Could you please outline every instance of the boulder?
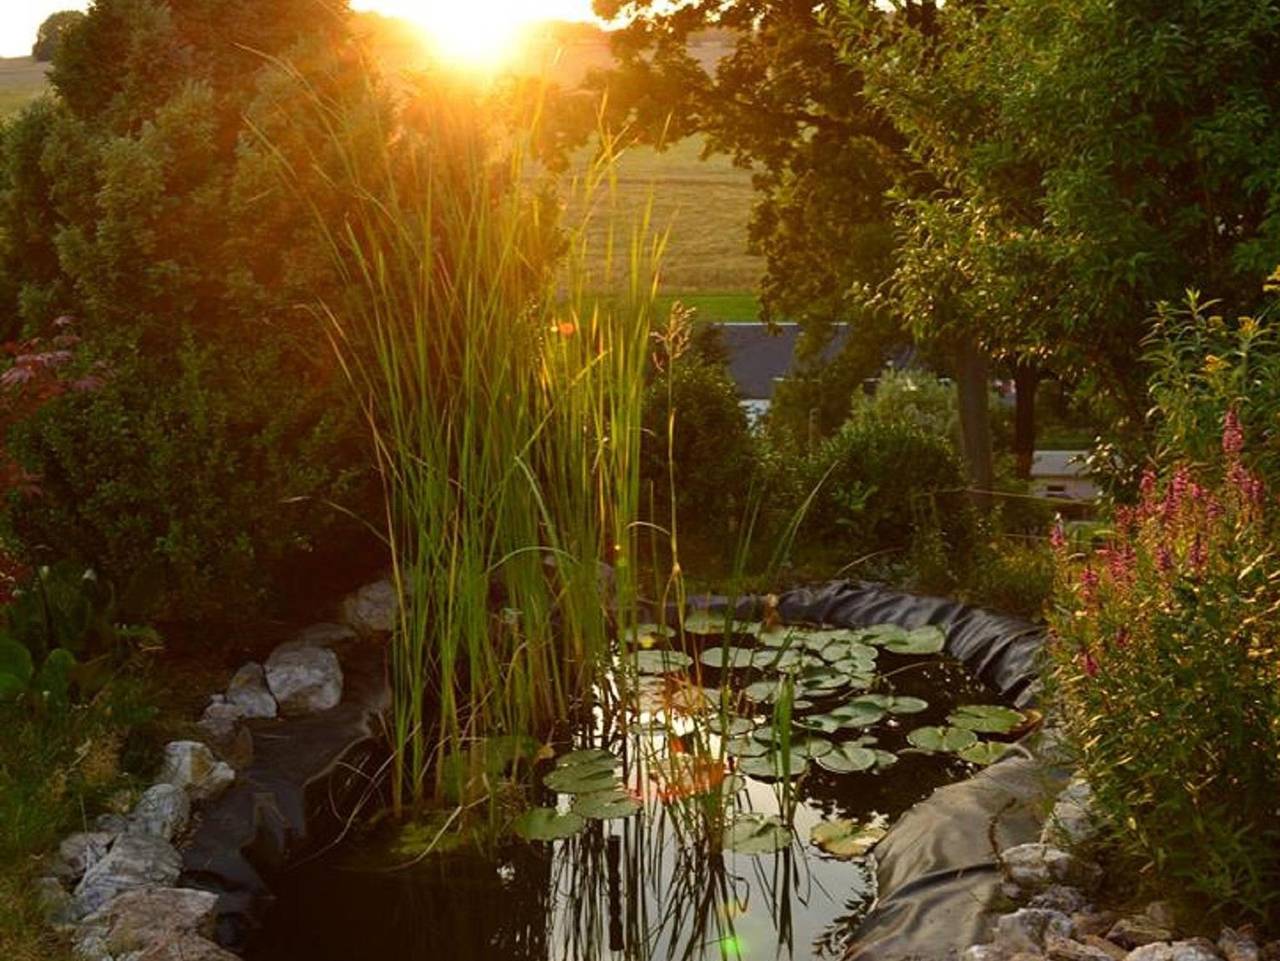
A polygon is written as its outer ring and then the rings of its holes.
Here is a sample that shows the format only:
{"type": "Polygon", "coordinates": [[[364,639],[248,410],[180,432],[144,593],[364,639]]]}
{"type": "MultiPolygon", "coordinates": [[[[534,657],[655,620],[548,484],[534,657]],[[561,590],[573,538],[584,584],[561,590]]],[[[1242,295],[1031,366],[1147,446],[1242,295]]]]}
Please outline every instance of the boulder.
{"type": "Polygon", "coordinates": [[[240,709],[243,718],[267,719],[276,718],[278,711],[276,700],[268,688],[263,667],[255,662],[249,662],[242,666],[233,676],[226,690],[226,703],[240,709]]]}
{"type": "Polygon", "coordinates": [[[147,834],[127,833],[118,837],[108,853],[87,871],[74,891],[73,910],[76,917],[83,917],[98,911],[122,893],[136,889],[172,885],[177,880],[182,868],[181,855],[166,841],[147,834]]]}
{"type": "Polygon", "coordinates": [[[383,579],[362,587],[345,598],[341,606],[341,620],[362,636],[390,633],[395,629],[399,607],[398,597],[394,584],[388,579],[383,579]]]}
{"type": "Polygon", "coordinates": [[[171,783],[160,783],[151,787],[142,795],[130,818],[131,830],[154,836],[170,842],[186,828],[190,817],[191,807],[190,800],[185,790],[171,783]]]}
{"type": "Polygon", "coordinates": [[[235,771],[226,763],[218,760],[207,746],[199,742],[189,741],[174,741],[165,746],[164,759],[159,781],[185,789],[193,800],[206,800],[219,794],[235,780],[235,771]]]}
{"type": "Polygon", "coordinates": [[[1084,894],[1075,888],[1054,884],[1046,888],[1027,902],[1027,907],[1052,909],[1071,915],[1084,911],[1089,904],[1088,899],[1084,894]]]}
{"type": "Polygon", "coordinates": [[[1113,955],[1108,951],[1091,944],[1048,932],[1044,940],[1044,955],[1051,961],[1114,961],[1113,955]]]}
{"type": "Polygon", "coordinates": [[[1106,934],[1107,939],[1125,948],[1132,950],[1149,944],[1173,941],[1173,931],[1151,919],[1147,914],[1121,918],[1115,923],[1106,934]]]}
{"type": "Polygon", "coordinates": [[[1101,870],[1096,864],[1080,859],[1057,848],[1041,843],[1027,843],[1001,851],[1000,859],[1005,876],[1010,883],[1026,893],[1038,892],[1057,884],[1088,890],[1096,886],[1101,879],[1101,870]]]}
{"type": "Polygon", "coordinates": [[[1152,942],[1133,949],[1127,956],[1127,961],[1221,961],[1211,943],[1198,941],[1152,942]]]}
{"type": "Polygon", "coordinates": [[[291,716],[311,714],[331,709],[340,703],[343,689],[343,674],[336,654],[329,649],[293,641],[279,646],[270,656],[266,664],[266,679],[282,713],[291,716]]]}
{"type": "Polygon", "coordinates": [[[1041,843],[1063,848],[1075,848],[1094,840],[1100,832],[1100,823],[1095,812],[1092,791],[1087,781],[1075,780],[1059,795],[1042,831],[1041,843]]]}
{"type": "Polygon", "coordinates": [[[52,926],[57,927],[67,924],[74,920],[74,912],[71,896],[58,878],[50,876],[36,879],[34,887],[36,903],[46,922],[52,926]]]}
{"type": "Polygon", "coordinates": [[[340,624],[321,622],[309,626],[300,631],[293,639],[292,643],[320,647],[337,647],[359,639],[357,633],[349,626],[345,624],[340,624]]]}
{"type": "Polygon", "coordinates": [[[960,956],[960,961],[1009,961],[1010,957],[1008,951],[993,944],[982,944],[972,946],[964,950],[960,956]]]}
{"type": "Polygon", "coordinates": [[[207,707],[198,726],[209,744],[220,757],[235,769],[244,770],[253,762],[253,741],[251,733],[241,722],[244,716],[240,707],[226,702],[214,702],[207,707]]]}
{"type": "Polygon", "coordinates": [[[1217,945],[1219,951],[1227,961],[1261,961],[1262,952],[1256,940],[1249,931],[1239,931],[1225,926],[1221,932],[1217,945]]]}
{"type": "Polygon", "coordinates": [[[94,831],[98,833],[105,833],[113,835],[123,833],[129,829],[129,819],[123,814],[110,812],[99,815],[93,822],[94,831]]]}
{"type": "Polygon", "coordinates": [[[1042,952],[1045,946],[1046,937],[1051,934],[1069,938],[1074,934],[1071,918],[1059,911],[1039,908],[1024,908],[1001,917],[996,921],[994,943],[1010,953],[1025,952],[1042,952]]]}
{"type": "MultiPolygon", "coordinates": [[[[163,886],[127,891],[89,916],[77,927],[73,937],[79,953],[93,957],[134,960],[140,957],[182,957],[177,954],[157,955],[153,953],[165,945],[199,948],[198,942],[212,936],[218,896],[214,893],[191,889],[163,886]]],[[[193,950],[191,957],[202,956],[193,950]]]]}
{"type": "MultiPolygon", "coordinates": [[[[1083,942],[1106,953],[1115,961],[1124,961],[1128,954],[1127,950],[1099,935],[1090,933],[1083,936],[1083,942]]],[[[1077,934],[1079,935],[1079,930],[1077,926],[1077,934]]]]}
{"type": "Polygon", "coordinates": [[[52,869],[54,874],[63,882],[74,884],[95,864],[106,856],[118,832],[93,831],[73,834],[64,839],[59,846],[57,859],[52,869]]]}

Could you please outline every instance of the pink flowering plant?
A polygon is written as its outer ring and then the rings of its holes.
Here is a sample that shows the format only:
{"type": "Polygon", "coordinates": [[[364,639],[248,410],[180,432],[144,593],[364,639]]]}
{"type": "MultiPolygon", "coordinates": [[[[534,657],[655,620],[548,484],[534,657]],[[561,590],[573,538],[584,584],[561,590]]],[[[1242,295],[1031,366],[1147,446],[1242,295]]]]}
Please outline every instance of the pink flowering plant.
{"type": "Polygon", "coordinates": [[[1059,563],[1057,602],[1052,622],[1050,689],[1068,747],[1093,787],[1097,803],[1122,851],[1136,859],[1154,888],[1195,900],[1198,910],[1275,923],[1280,919],[1280,560],[1276,550],[1273,496],[1244,460],[1245,439],[1237,416],[1229,411],[1222,429],[1220,463],[1198,471],[1180,465],[1160,476],[1147,471],[1137,505],[1118,509],[1106,544],[1087,555],[1071,554],[1061,529],[1052,536],[1059,563]]]}

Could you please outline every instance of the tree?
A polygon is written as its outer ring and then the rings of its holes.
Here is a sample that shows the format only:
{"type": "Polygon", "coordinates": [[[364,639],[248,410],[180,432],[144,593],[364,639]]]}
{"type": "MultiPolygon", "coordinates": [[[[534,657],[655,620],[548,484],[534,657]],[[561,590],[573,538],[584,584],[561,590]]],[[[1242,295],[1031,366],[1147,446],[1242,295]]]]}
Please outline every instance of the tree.
{"type": "Polygon", "coordinates": [[[38,29],[37,37],[32,49],[32,57],[38,62],[48,62],[53,60],[64,35],[84,21],[85,13],[73,10],[54,12],[43,21],[38,29]]]}

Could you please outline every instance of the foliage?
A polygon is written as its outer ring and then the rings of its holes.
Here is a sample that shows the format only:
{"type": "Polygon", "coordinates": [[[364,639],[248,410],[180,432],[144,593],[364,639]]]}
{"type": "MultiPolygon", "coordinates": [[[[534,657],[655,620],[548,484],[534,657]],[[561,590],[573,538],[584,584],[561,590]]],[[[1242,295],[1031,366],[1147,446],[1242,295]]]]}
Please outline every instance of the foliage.
{"type": "Polygon", "coordinates": [[[955,386],[926,370],[888,368],[882,371],[872,392],[858,391],[854,395],[849,419],[861,422],[898,422],[912,426],[941,439],[948,439],[959,446],[959,419],[955,386]]]}
{"type": "Polygon", "coordinates": [[[701,352],[689,350],[666,361],[644,393],[641,481],[645,491],[653,491],[656,523],[670,524],[670,495],[674,492],[674,508],[680,531],[702,542],[726,544],[733,526],[745,509],[752,485],[752,440],[735,385],[723,363],[707,360],[701,352]]]}
{"type": "Polygon", "coordinates": [[[47,62],[53,59],[61,43],[63,35],[68,31],[78,26],[85,19],[85,14],[76,10],[66,10],[56,12],[47,17],[39,26],[36,39],[32,48],[32,58],[38,62],[47,62]]]}
{"type": "Polygon", "coordinates": [[[1280,640],[1275,613],[1280,609],[1280,582],[1269,497],[1262,482],[1242,461],[1243,434],[1230,416],[1221,437],[1226,467],[1222,481],[1208,481],[1181,464],[1162,477],[1146,472],[1138,505],[1118,510],[1110,543],[1092,555],[1068,556],[1062,534],[1057,535],[1061,575],[1052,643],[1053,692],[1065,735],[1120,846],[1151,868],[1151,877],[1229,919],[1279,920],[1280,908],[1274,897],[1280,877],[1280,822],[1274,803],[1280,792],[1280,640]]]}
{"type": "MultiPolygon", "coordinates": [[[[24,470],[42,479],[42,497],[15,502],[12,525],[26,543],[81,560],[119,582],[154,554],[166,568],[168,615],[247,615],[273,594],[272,577],[307,550],[350,537],[350,529],[329,502],[360,509],[354,483],[361,448],[356,411],[339,401],[341,378],[318,324],[297,305],[335,288],[336,279],[313,219],[317,209],[339,218],[341,199],[328,187],[323,162],[309,169],[307,191],[290,192],[273,177],[275,159],[252,131],[279,132],[275,146],[289,157],[311,156],[324,131],[299,121],[295,90],[273,57],[286,57],[327,90],[365,90],[359,49],[346,39],[342,4],[318,9],[306,2],[163,3],[158,0],[103,0],[63,36],[52,74],[58,97],[34,103],[0,134],[0,314],[43,336],[55,316],[75,315],[86,363],[109,373],[109,387],[86,396],[64,397],[17,428],[12,443],[24,470]]],[[[380,100],[369,97],[365,143],[377,128],[380,100]]]]}
{"type": "Polygon", "coordinates": [[[961,587],[966,600],[981,607],[1037,621],[1043,618],[1054,593],[1056,568],[1052,554],[1045,543],[1033,539],[997,538],[982,547],[973,561],[970,573],[963,581],[961,587]]]}

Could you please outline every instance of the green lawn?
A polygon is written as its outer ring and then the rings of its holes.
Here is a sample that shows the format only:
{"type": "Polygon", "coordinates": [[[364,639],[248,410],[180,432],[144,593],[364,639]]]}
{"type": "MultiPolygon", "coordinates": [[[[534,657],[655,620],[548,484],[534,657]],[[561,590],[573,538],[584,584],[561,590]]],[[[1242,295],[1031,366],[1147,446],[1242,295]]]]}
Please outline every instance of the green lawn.
{"type": "Polygon", "coordinates": [[[0,58],[0,118],[16,110],[47,89],[49,85],[46,75],[47,64],[38,64],[30,58],[0,58]]]}
{"type": "Polygon", "coordinates": [[[663,314],[676,301],[696,310],[696,320],[729,323],[755,322],[759,320],[760,308],[758,297],[750,292],[690,292],[681,294],[664,294],[658,298],[658,307],[663,314]]]}

